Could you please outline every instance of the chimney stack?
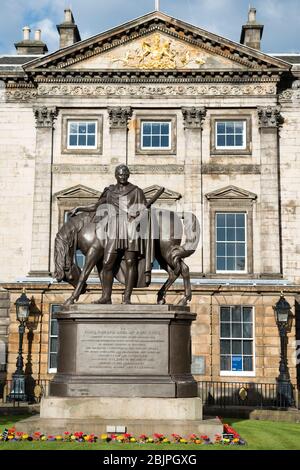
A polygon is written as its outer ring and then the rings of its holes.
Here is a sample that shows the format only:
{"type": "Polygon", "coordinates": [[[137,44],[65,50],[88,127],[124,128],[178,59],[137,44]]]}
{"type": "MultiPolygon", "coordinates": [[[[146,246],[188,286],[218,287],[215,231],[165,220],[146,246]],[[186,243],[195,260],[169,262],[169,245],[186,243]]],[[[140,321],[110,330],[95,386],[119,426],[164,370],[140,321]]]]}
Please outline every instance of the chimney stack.
{"type": "Polygon", "coordinates": [[[41,39],[41,30],[36,30],[35,33],[34,40],[31,40],[30,37],[31,30],[29,26],[25,26],[23,29],[23,40],[17,43],[15,43],[15,47],[17,51],[17,54],[22,55],[40,55],[45,54],[48,50],[47,46],[41,39]]]}
{"type": "Polygon", "coordinates": [[[242,27],[240,43],[252,48],[260,50],[261,48],[261,40],[263,33],[264,25],[257,23],[256,18],[256,9],[250,7],[248,14],[248,22],[244,25],[242,27]]]}
{"type": "Polygon", "coordinates": [[[64,9],[64,22],[57,26],[59,34],[60,40],[60,46],[59,44],[60,49],[70,46],[79,41],[81,41],[81,37],[77,26],[74,19],[71,9],[64,9]]]}

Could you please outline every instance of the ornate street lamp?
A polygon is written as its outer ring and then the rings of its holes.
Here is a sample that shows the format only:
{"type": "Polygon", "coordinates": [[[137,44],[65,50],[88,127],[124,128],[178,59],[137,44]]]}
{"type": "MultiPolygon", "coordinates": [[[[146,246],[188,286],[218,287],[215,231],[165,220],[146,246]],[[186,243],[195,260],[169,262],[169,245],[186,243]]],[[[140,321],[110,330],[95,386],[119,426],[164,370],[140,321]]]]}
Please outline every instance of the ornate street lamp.
{"type": "Polygon", "coordinates": [[[8,397],[9,401],[27,401],[27,397],[25,391],[25,375],[23,369],[24,363],[22,354],[23,338],[25,331],[25,324],[29,317],[30,309],[30,301],[26,295],[25,288],[20,297],[15,301],[16,309],[16,315],[19,322],[19,348],[18,355],[16,363],[16,370],[12,377],[12,385],[11,392],[8,397]]]}
{"type": "Polygon", "coordinates": [[[285,407],[289,407],[294,406],[293,389],[290,379],[287,356],[287,345],[288,341],[287,337],[287,333],[289,326],[291,315],[291,308],[289,304],[284,297],[282,292],[279,300],[274,307],[275,315],[280,337],[280,343],[281,349],[280,356],[279,375],[277,379],[277,392],[278,396],[279,406],[285,407]]]}

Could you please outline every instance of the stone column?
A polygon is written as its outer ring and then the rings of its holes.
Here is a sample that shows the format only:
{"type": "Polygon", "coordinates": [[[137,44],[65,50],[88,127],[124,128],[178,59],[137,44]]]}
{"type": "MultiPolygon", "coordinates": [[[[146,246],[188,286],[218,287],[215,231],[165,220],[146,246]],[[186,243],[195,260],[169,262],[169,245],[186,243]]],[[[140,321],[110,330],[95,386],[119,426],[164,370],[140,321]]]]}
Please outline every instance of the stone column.
{"type": "MultiPolygon", "coordinates": [[[[185,138],[185,163],[184,182],[185,186],[184,195],[184,211],[189,212],[193,212],[199,220],[201,232],[202,232],[203,220],[203,196],[202,173],[202,126],[206,113],[206,109],[203,107],[183,107],[182,110],[184,120],[185,138]]],[[[194,270],[203,272],[203,254],[202,241],[202,234],[197,253],[197,261],[195,258],[195,266],[191,265],[191,269],[194,270]],[[200,254],[201,259],[198,258],[200,254]]]]}
{"type": "Polygon", "coordinates": [[[36,151],[35,174],[35,182],[33,206],[33,225],[31,255],[31,268],[29,276],[38,277],[50,276],[51,226],[52,222],[51,217],[52,179],[53,134],[54,128],[54,121],[57,116],[57,109],[54,107],[48,107],[44,106],[34,108],[34,113],[36,120],[36,151]]]}
{"type": "Polygon", "coordinates": [[[260,254],[261,268],[261,276],[266,277],[279,276],[282,270],[281,263],[281,217],[279,204],[280,198],[279,175],[278,171],[279,165],[279,126],[281,122],[280,106],[270,107],[258,107],[258,115],[261,141],[260,145],[261,165],[261,191],[260,206],[261,228],[261,250],[260,254]]]}
{"type": "Polygon", "coordinates": [[[110,122],[111,146],[111,155],[112,163],[116,164],[123,163],[127,164],[128,158],[128,122],[132,114],[132,107],[109,107],[108,111],[110,122]]]}

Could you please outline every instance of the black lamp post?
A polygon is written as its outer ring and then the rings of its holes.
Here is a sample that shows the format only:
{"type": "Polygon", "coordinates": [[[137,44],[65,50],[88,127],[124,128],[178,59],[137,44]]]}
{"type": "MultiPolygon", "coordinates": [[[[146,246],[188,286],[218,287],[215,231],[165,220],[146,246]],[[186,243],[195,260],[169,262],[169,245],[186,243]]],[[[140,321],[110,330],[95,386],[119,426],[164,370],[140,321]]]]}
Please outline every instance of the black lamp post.
{"type": "Polygon", "coordinates": [[[11,391],[8,397],[9,401],[27,401],[27,396],[25,392],[25,375],[23,369],[24,363],[22,354],[23,338],[25,331],[25,324],[29,317],[30,309],[30,301],[26,295],[24,288],[23,292],[19,298],[15,301],[16,308],[16,312],[17,320],[20,322],[19,327],[19,348],[18,355],[16,363],[16,370],[12,377],[12,386],[11,391]]]}
{"type": "Polygon", "coordinates": [[[278,327],[280,338],[280,343],[281,349],[280,356],[279,375],[277,379],[277,383],[278,387],[277,390],[278,396],[279,406],[285,407],[289,407],[294,406],[293,389],[290,379],[287,356],[287,332],[289,327],[290,313],[291,308],[289,304],[284,297],[282,292],[280,299],[276,304],[274,310],[275,310],[276,322],[278,327]]]}

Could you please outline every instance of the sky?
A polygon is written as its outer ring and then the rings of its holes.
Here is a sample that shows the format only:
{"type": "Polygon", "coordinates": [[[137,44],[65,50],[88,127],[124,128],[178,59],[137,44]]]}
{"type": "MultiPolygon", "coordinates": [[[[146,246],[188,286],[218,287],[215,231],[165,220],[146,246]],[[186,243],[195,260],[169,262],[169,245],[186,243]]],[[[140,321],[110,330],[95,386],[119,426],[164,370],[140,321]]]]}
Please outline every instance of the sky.
{"type": "MultiPolygon", "coordinates": [[[[42,29],[42,39],[47,45],[50,52],[57,50],[59,42],[56,25],[63,22],[65,7],[71,7],[82,38],[85,39],[138,17],[154,10],[156,0],[0,0],[0,53],[15,54],[14,43],[22,39],[22,28],[30,25],[32,38],[36,29],[42,29]]],[[[172,16],[239,43],[241,27],[247,20],[249,4],[257,9],[257,20],[265,26],[262,43],[262,51],[273,53],[300,53],[299,19],[300,15],[300,0],[160,0],[160,10],[172,16]]]]}

